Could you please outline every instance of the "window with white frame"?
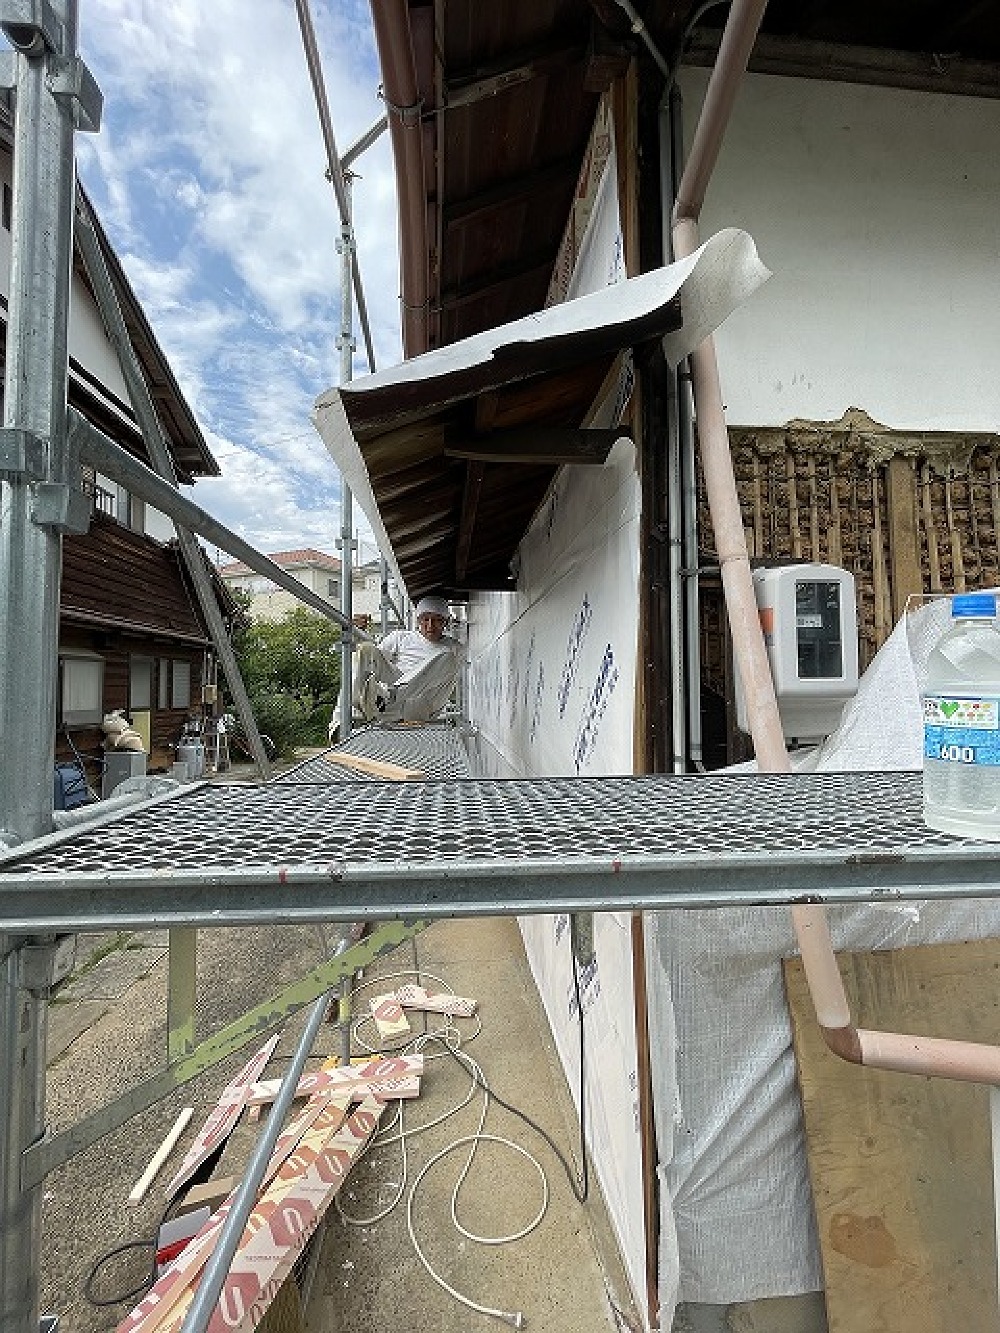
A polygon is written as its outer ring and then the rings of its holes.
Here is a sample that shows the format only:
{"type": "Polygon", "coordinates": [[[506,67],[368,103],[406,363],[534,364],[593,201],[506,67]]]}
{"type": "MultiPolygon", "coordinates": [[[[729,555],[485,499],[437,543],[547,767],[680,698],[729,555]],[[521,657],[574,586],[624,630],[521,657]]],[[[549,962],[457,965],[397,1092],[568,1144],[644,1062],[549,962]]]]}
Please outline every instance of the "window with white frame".
{"type": "Polygon", "coordinates": [[[103,716],[103,686],[104,660],[99,655],[82,651],[78,653],[67,653],[60,657],[61,682],[60,689],[60,711],[63,724],[70,727],[100,724],[103,716]]]}
{"type": "Polygon", "coordinates": [[[169,658],[160,658],[158,664],[158,692],[157,701],[159,709],[169,709],[171,705],[171,663],[169,658]]]}

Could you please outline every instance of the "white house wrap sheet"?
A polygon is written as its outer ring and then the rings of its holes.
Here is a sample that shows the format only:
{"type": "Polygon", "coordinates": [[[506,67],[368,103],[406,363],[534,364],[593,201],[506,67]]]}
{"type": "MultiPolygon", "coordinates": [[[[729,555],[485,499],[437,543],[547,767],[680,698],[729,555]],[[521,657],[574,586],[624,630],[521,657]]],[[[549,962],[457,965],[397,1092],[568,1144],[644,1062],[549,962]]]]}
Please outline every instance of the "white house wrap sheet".
{"type": "MultiPolygon", "coordinates": [[[[797,952],[787,909],[658,912],[647,917],[656,1121],[663,1191],[660,1277],[661,1327],[668,1330],[676,1301],[727,1303],[820,1289],[822,1281],[791,1035],[779,959],[797,952]]],[[[939,600],[899,624],[865,674],[837,732],[795,766],[820,771],[917,770],[921,765],[923,735],[918,686],[927,654],[948,621],[949,603],[939,600]]],[[[1000,905],[994,899],[832,908],[829,913],[836,950],[860,950],[963,940],[1000,934],[1000,905]]]]}

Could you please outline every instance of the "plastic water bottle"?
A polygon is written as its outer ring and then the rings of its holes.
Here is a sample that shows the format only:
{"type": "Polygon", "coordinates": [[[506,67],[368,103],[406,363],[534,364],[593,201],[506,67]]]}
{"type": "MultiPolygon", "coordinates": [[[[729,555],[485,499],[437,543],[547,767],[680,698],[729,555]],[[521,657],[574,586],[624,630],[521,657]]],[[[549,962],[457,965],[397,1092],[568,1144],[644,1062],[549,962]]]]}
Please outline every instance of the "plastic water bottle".
{"type": "Polygon", "coordinates": [[[1000,841],[1000,632],[996,626],[997,600],[995,594],[977,593],[952,597],[952,624],[931,652],[922,700],[924,721],[924,819],[934,829],[971,838],[1000,841]]]}

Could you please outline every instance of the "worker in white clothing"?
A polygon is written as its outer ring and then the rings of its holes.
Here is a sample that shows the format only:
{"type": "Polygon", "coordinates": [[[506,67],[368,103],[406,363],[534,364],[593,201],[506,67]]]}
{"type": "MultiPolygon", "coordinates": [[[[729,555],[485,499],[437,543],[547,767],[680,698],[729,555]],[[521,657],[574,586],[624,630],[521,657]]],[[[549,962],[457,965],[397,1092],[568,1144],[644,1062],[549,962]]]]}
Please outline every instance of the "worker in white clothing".
{"type": "MultiPolygon", "coordinates": [[[[354,709],[367,721],[426,721],[441,711],[453,691],[460,668],[461,644],[444,632],[449,618],[448,604],[442,597],[426,596],[418,601],[415,611],[416,628],[391,631],[377,644],[366,642],[359,645],[353,656],[352,681],[352,701],[354,709]]],[[[331,740],[339,718],[335,716],[331,726],[331,740]]]]}

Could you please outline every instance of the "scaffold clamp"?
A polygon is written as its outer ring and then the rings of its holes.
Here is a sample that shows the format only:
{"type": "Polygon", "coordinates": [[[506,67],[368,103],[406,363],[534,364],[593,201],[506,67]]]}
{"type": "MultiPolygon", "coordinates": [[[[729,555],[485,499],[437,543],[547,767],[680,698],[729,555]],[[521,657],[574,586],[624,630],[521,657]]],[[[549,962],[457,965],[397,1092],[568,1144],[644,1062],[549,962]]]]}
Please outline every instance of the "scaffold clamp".
{"type": "Polygon", "coordinates": [[[48,0],[0,0],[0,27],[16,50],[30,57],[41,56],[45,51],[57,54],[63,51],[65,34],[63,25],[48,0]]]}
{"type": "Polygon", "coordinates": [[[64,483],[41,483],[36,486],[32,511],[32,519],[39,527],[51,527],[64,534],[84,534],[89,530],[91,517],[91,500],[85,493],[64,483]]]}
{"type": "Polygon", "coordinates": [[[86,132],[97,132],[100,127],[103,105],[103,95],[95,79],[82,59],[78,57],[66,58],[57,55],[51,61],[47,81],[52,94],[57,100],[62,99],[70,103],[76,130],[86,132]]]}
{"type": "Polygon", "coordinates": [[[42,438],[27,430],[16,428],[1,428],[0,433],[0,478],[8,480],[24,479],[41,480],[46,474],[46,443],[42,438]]]}

